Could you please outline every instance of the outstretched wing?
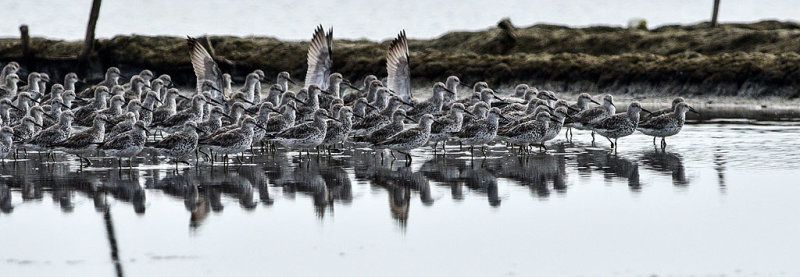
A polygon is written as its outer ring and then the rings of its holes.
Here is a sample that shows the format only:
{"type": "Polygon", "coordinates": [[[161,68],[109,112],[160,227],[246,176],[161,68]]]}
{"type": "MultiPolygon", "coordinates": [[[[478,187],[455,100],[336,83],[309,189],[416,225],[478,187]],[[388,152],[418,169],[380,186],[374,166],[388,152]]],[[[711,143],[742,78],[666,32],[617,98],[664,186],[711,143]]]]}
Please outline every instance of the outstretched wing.
{"type": "Polygon", "coordinates": [[[388,75],[387,80],[387,87],[395,92],[399,96],[407,101],[411,98],[410,83],[409,50],[405,31],[404,30],[392,41],[387,54],[387,71],[388,75]]]}
{"type": "Polygon", "coordinates": [[[190,57],[197,80],[196,92],[201,92],[203,82],[206,80],[212,81],[216,85],[218,89],[222,89],[222,74],[217,64],[209,53],[201,43],[196,39],[191,37],[187,37],[187,42],[190,48],[190,57]]]}
{"type": "Polygon", "coordinates": [[[304,86],[307,88],[312,84],[318,84],[322,90],[327,89],[328,76],[331,74],[332,62],[331,56],[332,54],[332,27],[326,35],[321,24],[315,30],[313,37],[308,50],[307,59],[308,67],[304,86]]]}

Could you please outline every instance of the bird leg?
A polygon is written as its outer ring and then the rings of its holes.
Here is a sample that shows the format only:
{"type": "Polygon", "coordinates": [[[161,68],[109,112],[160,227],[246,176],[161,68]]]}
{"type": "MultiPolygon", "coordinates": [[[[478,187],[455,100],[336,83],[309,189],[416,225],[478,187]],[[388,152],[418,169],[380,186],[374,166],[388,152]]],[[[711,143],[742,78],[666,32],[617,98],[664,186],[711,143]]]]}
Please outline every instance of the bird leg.
{"type": "Polygon", "coordinates": [[[392,160],[396,160],[396,158],[394,154],[394,151],[392,150],[390,150],[390,155],[391,153],[392,160]]]}
{"type": "Polygon", "coordinates": [[[607,139],[611,144],[611,148],[615,148],[615,144],[611,139],[607,137],[607,139]]]}
{"type": "Polygon", "coordinates": [[[595,133],[593,129],[591,132],[592,139],[592,143],[596,142],[595,141],[595,133]]]}

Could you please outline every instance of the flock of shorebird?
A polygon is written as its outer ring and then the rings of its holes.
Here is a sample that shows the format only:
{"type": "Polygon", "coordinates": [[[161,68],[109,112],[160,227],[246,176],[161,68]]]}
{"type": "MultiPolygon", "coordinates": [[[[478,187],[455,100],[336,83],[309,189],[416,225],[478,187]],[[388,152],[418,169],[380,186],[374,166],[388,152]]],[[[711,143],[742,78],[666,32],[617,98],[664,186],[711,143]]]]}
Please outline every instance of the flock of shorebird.
{"type": "Polygon", "coordinates": [[[434,84],[430,98],[419,99],[412,97],[408,45],[404,31],[390,45],[387,56],[387,77],[382,80],[373,75],[366,76],[361,87],[354,85],[338,73],[332,73],[333,30],[326,31],[320,26],[315,31],[308,50],[308,66],[304,86],[293,92],[289,85],[297,85],[287,72],[278,73],[276,82],[262,95],[261,85],[265,80],[265,73],[259,69],[247,75],[243,87],[233,90],[231,75],[223,73],[205,47],[192,37],[187,38],[191,60],[197,80],[195,91],[187,93],[174,88],[169,75],[156,76],[146,69],[122,83],[120,69],[113,67],[107,69],[104,80],[78,92],[75,85],[81,81],[75,73],[66,74],[63,84],[55,84],[47,90],[49,78],[46,74],[33,72],[27,75],[27,85],[20,86],[19,63],[6,63],[0,75],[0,115],[0,157],[4,158],[13,153],[15,160],[21,149],[27,154],[28,149],[48,153],[53,159],[52,150],[76,155],[82,164],[92,165],[87,157],[101,152],[118,159],[121,168],[123,158],[131,159],[147,148],[153,148],[177,164],[193,157],[199,163],[200,153],[213,164],[218,155],[224,155],[223,164],[227,165],[229,155],[241,154],[259,144],[276,150],[278,146],[303,151],[329,149],[338,145],[370,148],[380,151],[382,159],[385,149],[404,154],[408,163],[411,159],[410,150],[429,145],[435,150],[451,141],[474,148],[479,147],[485,153],[487,143],[502,141],[524,153],[537,146],[546,151],[545,143],[555,138],[564,127],[568,141],[572,139],[571,128],[591,130],[593,143],[595,133],[607,138],[615,150],[618,138],[633,134],[636,130],[661,140],[661,148],[667,146],[664,138],[678,133],[684,124],[686,111],[697,112],[680,98],[672,102],[672,108],[650,112],[636,102],[630,103],[626,112],[617,114],[612,95],[605,95],[600,104],[588,94],[580,94],[574,104],[558,98],[555,93],[521,84],[516,86],[513,95],[500,96],[484,82],[465,84],[454,75],[434,84]],[[459,85],[471,91],[466,98],[457,98],[459,85]],[[417,123],[407,128],[406,122],[417,123]]]}

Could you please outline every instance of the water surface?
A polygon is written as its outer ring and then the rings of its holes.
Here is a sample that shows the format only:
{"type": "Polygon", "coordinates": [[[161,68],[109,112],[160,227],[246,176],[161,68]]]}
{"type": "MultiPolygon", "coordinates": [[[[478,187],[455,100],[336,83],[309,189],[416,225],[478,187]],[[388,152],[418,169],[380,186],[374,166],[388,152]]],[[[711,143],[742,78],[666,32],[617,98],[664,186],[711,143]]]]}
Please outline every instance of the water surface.
{"type": "Polygon", "coordinates": [[[115,160],[96,158],[94,167],[80,169],[75,157],[57,155],[58,162],[43,162],[34,152],[19,161],[6,160],[0,172],[0,267],[6,276],[81,275],[147,275],[151,273],[200,276],[251,275],[302,276],[324,274],[356,276],[373,276],[642,275],[799,275],[800,225],[796,162],[800,157],[800,124],[793,122],[752,124],[690,124],[662,150],[653,147],[651,139],[640,134],[621,139],[618,154],[611,153],[605,139],[592,146],[587,132],[576,131],[573,144],[559,138],[547,152],[519,156],[500,145],[492,146],[486,159],[477,152],[474,158],[455,144],[449,145],[446,157],[427,148],[414,151],[411,167],[365,150],[348,150],[328,156],[297,159],[297,152],[259,153],[245,157],[247,164],[240,167],[181,166],[178,170],[150,155],[135,161],[133,169],[117,170],[115,160]]]}

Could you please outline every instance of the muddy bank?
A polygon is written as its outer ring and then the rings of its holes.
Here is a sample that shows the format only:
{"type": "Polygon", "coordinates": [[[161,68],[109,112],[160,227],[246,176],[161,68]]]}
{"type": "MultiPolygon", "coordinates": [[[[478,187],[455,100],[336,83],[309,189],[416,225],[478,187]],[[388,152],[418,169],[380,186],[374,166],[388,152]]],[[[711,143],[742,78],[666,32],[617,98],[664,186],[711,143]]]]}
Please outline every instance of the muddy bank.
{"type": "MultiPolygon", "coordinates": [[[[800,76],[800,24],[766,21],[749,24],[727,24],[713,30],[705,24],[686,26],[667,26],[652,30],[639,30],[611,27],[570,28],[561,26],[539,25],[522,28],[493,28],[478,32],[453,32],[436,39],[410,41],[412,77],[419,86],[428,86],[431,80],[442,80],[449,75],[457,75],[467,81],[487,80],[494,86],[525,82],[556,91],[575,92],[583,91],[622,94],[652,93],[665,95],[770,96],[793,98],[800,95],[796,87],[800,76]]],[[[125,72],[132,73],[144,68],[172,75],[177,82],[187,84],[194,80],[184,38],[172,37],[119,36],[109,39],[100,39],[96,41],[97,54],[92,58],[90,79],[97,78],[104,67],[117,65],[125,72]]],[[[285,41],[260,37],[209,37],[221,69],[239,78],[255,69],[261,69],[271,76],[285,70],[301,81],[305,73],[307,42],[285,41]]],[[[24,58],[19,39],[0,39],[0,61],[20,60],[31,70],[44,71],[60,78],[74,67],[74,57],[80,50],[80,43],[33,38],[31,42],[32,57],[24,58]]],[[[355,81],[367,74],[385,75],[385,54],[389,42],[337,40],[334,45],[334,69],[355,81]]]]}

